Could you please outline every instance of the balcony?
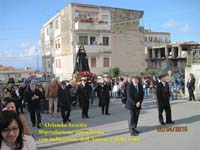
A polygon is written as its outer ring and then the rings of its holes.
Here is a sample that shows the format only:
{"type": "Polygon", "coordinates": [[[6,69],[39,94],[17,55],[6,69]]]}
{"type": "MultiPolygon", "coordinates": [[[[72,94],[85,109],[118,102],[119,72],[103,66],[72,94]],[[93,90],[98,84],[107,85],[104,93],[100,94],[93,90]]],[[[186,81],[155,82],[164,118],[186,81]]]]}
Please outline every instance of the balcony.
{"type": "Polygon", "coordinates": [[[86,19],[82,20],[84,19],[80,20],[76,20],[75,25],[75,31],[80,30],[108,30],[108,31],[110,30],[110,26],[108,22],[102,20],[98,21],[92,19],[84,20],[86,19]]]}
{"type": "MultiPolygon", "coordinates": [[[[86,49],[87,54],[98,54],[103,53],[101,54],[106,53],[107,53],[111,52],[109,46],[105,45],[84,45],[85,51],[86,49]]],[[[78,51],[79,47],[79,45],[76,45],[76,51],[78,51]]]]}

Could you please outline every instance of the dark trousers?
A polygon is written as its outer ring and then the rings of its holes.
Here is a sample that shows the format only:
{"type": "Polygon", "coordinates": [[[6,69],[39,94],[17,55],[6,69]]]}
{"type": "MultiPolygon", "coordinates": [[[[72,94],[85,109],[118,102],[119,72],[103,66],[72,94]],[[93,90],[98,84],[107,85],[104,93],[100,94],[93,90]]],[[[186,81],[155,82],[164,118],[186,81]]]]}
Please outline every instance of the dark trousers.
{"type": "Polygon", "coordinates": [[[87,117],[88,117],[89,105],[89,99],[87,100],[82,101],[82,118],[87,117]]]}
{"type": "Polygon", "coordinates": [[[41,121],[41,115],[39,110],[30,110],[30,116],[32,124],[34,127],[36,124],[36,115],[37,117],[37,125],[40,125],[41,121]]]}
{"type": "Polygon", "coordinates": [[[16,110],[17,108],[17,113],[20,113],[21,110],[21,113],[25,112],[23,110],[23,108],[22,99],[18,99],[17,101],[17,105],[16,103],[17,107],[16,110]],[[19,110],[20,108],[20,111],[19,110]]]}
{"type": "Polygon", "coordinates": [[[71,110],[71,108],[63,106],[61,106],[61,115],[64,123],[68,121],[70,116],[71,110]]]}
{"type": "Polygon", "coordinates": [[[100,101],[104,101],[106,102],[102,102],[101,106],[102,108],[102,114],[108,114],[109,113],[109,109],[110,99],[108,97],[106,100],[102,100],[100,101]]]}
{"type": "Polygon", "coordinates": [[[195,102],[195,97],[193,92],[195,91],[191,90],[188,90],[189,94],[189,99],[190,101],[194,100],[195,102]]]}
{"type": "Polygon", "coordinates": [[[137,129],[138,120],[140,112],[140,109],[137,109],[135,106],[133,109],[129,110],[129,116],[128,123],[130,132],[132,132],[136,127],[137,129]]]}
{"type": "Polygon", "coordinates": [[[158,109],[159,117],[159,121],[160,123],[164,123],[163,116],[162,114],[164,110],[165,111],[166,117],[166,122],[171,122],[172,121],[171,116],[171,109],[170,105],[168,106],[160,107],[159,105],[158,109]]]}

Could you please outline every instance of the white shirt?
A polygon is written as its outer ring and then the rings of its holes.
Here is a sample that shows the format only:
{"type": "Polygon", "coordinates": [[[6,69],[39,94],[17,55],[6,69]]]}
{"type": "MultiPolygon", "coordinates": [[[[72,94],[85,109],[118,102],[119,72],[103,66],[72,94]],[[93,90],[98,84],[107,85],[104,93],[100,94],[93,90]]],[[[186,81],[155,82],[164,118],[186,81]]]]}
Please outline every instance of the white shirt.
{"type": "Polygon", "coordinates": [[[138,93],[138,84],[134,84],[135,87],[138,93]]]}
{"type": "Polygon", "coordinates": [[[161,81],[161,82],[165,88],[166,85],[166,82],[161,81]]]}

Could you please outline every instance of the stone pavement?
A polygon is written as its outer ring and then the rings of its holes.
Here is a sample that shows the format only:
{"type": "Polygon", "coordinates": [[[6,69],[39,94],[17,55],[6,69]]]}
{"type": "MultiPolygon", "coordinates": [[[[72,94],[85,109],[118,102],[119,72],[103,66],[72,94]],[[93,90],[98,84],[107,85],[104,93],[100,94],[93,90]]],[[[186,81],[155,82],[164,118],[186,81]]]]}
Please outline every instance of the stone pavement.
{"type": "MultiPolygon", "coordinates": [[[[81,127],[73,128],[68,127],[52,128],[46,126],[50,124],[45,124],[45,122],[62,123],[61,118],[53,118],[46,114],[42,114],[42,120],[45,127],[41,128],[41,130],[51,130],[66,131],[66,135],[42,135],[42,131],[39,135],[37,128],[32,129],[34,136],[36,140],[42,139],[50,139],[45,142],[37,141],[38,149],[45,150],[45,149],[52,150],[62,150],[66,149],[75,150],[94,150],[107,149],[124,150],[135,149],[142,150],[147,149],[151,150],[158,149],[167,150],[171,149],[184,150],[196,150],[200,149],[200,143],[199,139],[200,135],[200,102],[191,102],[184,100],[179,100],[171,101],[172,113],[172,117],[175,122],[174,126],[167,126],[161,129],[158,120],[157,114],[157,109],[155,100],[149,99],[144,100],[143,108],[141,112],[139,120],[138,129],[141,133],[138,137],[131,137],[128,131],[128,125],[127,121],[128,117],[127,111],[125,110],[124,106],[119,99],[112,99],[111,102],[110,111],[112,115],[110,116],[101,115],[101,110],[98,108],[96,103],[91,106],[89,114],[91,118],[87,119],[82,119],[80,109],[76,108],[72,111],[71,118],[73,125],[87,125],[88,127],[81,127]],[[92,131],[99,132],[99,134],[90,134],[86,133],[82,134],[76,131],[92,131]],[[51,139],[58,140],[57,142],[50,142],[51,139]],[[62,138],[65,142],[59,142],[62,138]]],[[[26,119],[29,120],[29,117],[26,119]]]]}

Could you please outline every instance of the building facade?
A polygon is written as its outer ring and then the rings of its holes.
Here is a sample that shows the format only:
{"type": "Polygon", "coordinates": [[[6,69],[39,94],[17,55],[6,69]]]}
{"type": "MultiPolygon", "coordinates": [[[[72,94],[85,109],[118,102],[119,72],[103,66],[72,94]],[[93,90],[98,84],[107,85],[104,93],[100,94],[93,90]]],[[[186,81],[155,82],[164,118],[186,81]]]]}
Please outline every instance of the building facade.
{"type": "Polygon", "coordinates": [[[147,59],[147,51],[148,47],[160,46],[168,44],[171,42],[170,37],[170,33],[168,32],[152,32],[151,29],[145,29],[144,32],[145,48],[145,54],[147,59]]]}
{"type": "Polygon", "coordinates": [[[41,32],[42,51],[43,61],[43,69],[46,74],[50,76],[54,75],[61,80],[70,79],[74,69],[76,53],[80,45],[83,44],[87,53],[90,70],[98,75],[108,70],[110,66],[116,66],[120,68],[121,72],[127,73],[138,72],[142,72],[146,68],[145,64],[144,45],[144,31],[140,24],[140,20],[143,16],[143,11],[130,10],[126,9],[114,8],[101,6],[89,5],[72,3],[61,10],[42,27],[41,32]]]}
{"type": "Polygon", "coordinates": [[[199,45],[198,43],[190,41],[191,42],[181,42],[168,44],[161,46],[151,46],[147,48],[148,55],[148,67],[149,69],[164,70],[172,70],[175,72],[183,73],[184,75],[185,70],[185,66],[187,66],[187,63],[190,61],[188,56],[190,56],[191,51],[199,45]]]}

